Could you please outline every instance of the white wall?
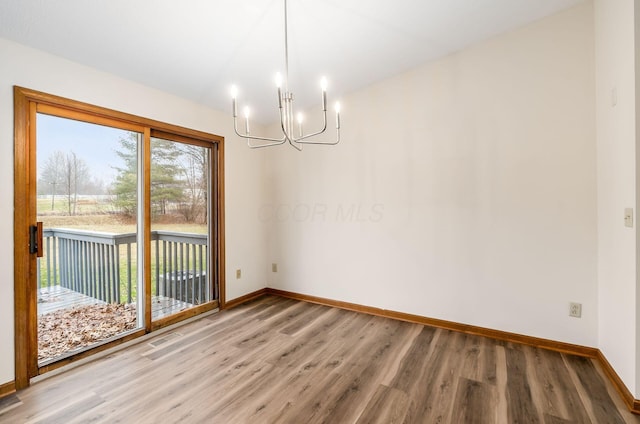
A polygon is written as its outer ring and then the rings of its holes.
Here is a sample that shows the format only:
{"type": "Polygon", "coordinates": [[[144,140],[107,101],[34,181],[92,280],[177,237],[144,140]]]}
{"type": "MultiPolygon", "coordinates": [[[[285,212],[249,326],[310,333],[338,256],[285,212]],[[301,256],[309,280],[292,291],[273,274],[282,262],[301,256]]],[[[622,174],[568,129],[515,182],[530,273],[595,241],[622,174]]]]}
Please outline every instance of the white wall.
{"type": "Polygon", "coordinates": [[[0,281],[0,384],[14,380],[13,239],[13,185],[5,183],[13,180],[13,85],[18,85],[105,107],[194,129],[225,136],[226,230],[227,301],[265,286],[267,265],[265,253],[267,240],[264,225],[258,218],[258,208],[265,200],[261,184],[263,172],[263,156],[261,152],[249,151],[240,140],[234,136],[229,115],[144,86],[31,49],[0,38],[0,131],[0,180],[6,182],[0,186],[0,252],[0,268],[4,277],[0,281]],[[236,268],[242,268],[242,279],[235,280],[236,268]]]}
{"type": "Polygon", "coordinates": [[[600,314],[599,321],[599,347],[632,392],[638,397],[636,377],[637,333],[638,327],[636,322],[637,230],[623,226],[624,208],[636,206],[636,120],[634,29],[634,2],[630,0],[595,0],[596,77],[598,200],[598,268],[600,314]],[[617,104],[613,105],[612,90],[616,90],[617,104]]]}
{"type": "Polygon", "coordinates": [[[270,273],[269,287],[590,346],[597,346],[597,285],[596,170],[593,15],[592,4],[585,4],[356,92],[342,99],[343,142],[335,147],[308,147],[301,153],[283,147],[269,153],[268,183],[272,200],[263,206],[261,218],[271,224],[269,261],[279,263],[279,273],[270,273]],[[583,303],[582,319],[568,317],[569,301],[583,303]]]}

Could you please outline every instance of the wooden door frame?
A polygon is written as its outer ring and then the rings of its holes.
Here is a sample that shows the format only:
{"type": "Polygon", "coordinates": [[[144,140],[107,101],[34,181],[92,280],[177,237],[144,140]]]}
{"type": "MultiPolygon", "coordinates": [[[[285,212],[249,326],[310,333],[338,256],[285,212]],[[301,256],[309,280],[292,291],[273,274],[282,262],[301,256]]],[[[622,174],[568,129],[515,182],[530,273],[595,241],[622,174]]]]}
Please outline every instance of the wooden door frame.
{"type": "MultiPolygon", "coordinates": [[[[82,357],[124,341],[124,338],[111,344],[102,345],[86,354],[81,354],[57,365],[38,368],[37,355],[34,349],[37,345],[37,303],[35,287],[30,286],[36,281],[32,270],[36,270],[36,256],[29,253],[29,226],[35,224],[36,198],[29,195],[35,187],[36,170],[32,168],[35,163],[35,120],[38,107],[52,107],[65,111],[71,119],[86,120],[91,116],[91,123],[117,122],[123,126],[147,127],[144,132],[147,143],[152,129],[216,145],[212,151],[216,152],[215,185],[216,196],[211,196],[216,216],[217,238],[209,244],[215,248],[214,259],[217,263],[217,279],[219,298],[216,305],[200,305],[187,313],[161,324],[166,325],[216,306],[223,309],[226,303],[225,276],[224,173],[224,137],[161,122],[21,87],[14,85],[14,313],[15,385],[17,390],[27,387],[31,377],[82,357]]],[[[146,319],[146,328],[126,336],[127,340],[152,330],[151,319],[146,319]]],[[[145,252],[150,252],[148,236],[151,221],[145,216],[145,252]]],[[[150,276],[148,272],[144,284],[150,286],[150,276]]],[[[145,156],[148,161],[148,150],[145,156]]]]}

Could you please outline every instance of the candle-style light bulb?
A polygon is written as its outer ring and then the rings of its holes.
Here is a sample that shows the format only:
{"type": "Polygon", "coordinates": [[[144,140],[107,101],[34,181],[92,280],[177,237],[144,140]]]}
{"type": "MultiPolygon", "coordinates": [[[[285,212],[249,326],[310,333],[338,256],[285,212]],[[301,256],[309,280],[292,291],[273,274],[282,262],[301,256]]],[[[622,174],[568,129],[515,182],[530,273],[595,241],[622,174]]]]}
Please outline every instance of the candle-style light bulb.
{"type": "Polygon", "coordinates": [[[281,73],[277,72],[275,78],[275,82],[277,87],[278,97],[278,105],[281,110],[282,108],[282,91],[281,93],[282,81],[283,81],[281,73]]]}
{"type": "Polygon", "coordinates": [[[327,78],[323,76],[321,79],[320,84],[322,91],[325,92],[327,91],[328,83],[327,78]]]}
{"type": "Polygon", "coordinates": [[[326,77],[322,77],[320,83],[322,91],[322,108],[323,112],[326,112],[327,108],[327,97],[326,92],[328,84],[326,77]]]}
{"type": "Polygon", "coordinates": [[[303,133],[302,123],[303,123],[304,118],[303,114],[299,112],[297,115],[297,119],[299,131],[299,136],[302,137],[303,133]]]}
{"type": "Polygon", "coordinates": [[[237,116],[237,105],[236,100],[237,98],[238,90],[236,85],[232,85],[230,89],[230,93],[232,98],[232,105],[233,117],[236,118],[237,116]]]}
{"type": "Polygon", "coordinates": [[[247,106],[246,105],[244,109],[245,123],[245,132],[246,134],[250,134],[249,121],[250,112],[250,108],[247,106]]]}
{"type": "Polygon", "coordinates": [[[335,108],[336,116],[336,129],[340,129],[340,114],[341,106],[339,102],[336,102],[334,108],[335,108]]]}

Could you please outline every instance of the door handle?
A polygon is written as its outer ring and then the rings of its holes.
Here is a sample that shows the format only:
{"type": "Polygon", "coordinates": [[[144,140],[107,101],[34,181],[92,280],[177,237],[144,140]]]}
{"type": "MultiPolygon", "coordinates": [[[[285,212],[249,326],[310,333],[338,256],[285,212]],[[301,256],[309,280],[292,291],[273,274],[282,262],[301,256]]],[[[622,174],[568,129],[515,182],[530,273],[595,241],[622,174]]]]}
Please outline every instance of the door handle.
{"type": "Polygon", "coordinates": [[[37,222],[36,224],[29,227],[30,231],[29,244],[29,253],[35,253],[37,257],[43,257],[42,241],[43,239],[43,231],[42,222],[37,222]]]}

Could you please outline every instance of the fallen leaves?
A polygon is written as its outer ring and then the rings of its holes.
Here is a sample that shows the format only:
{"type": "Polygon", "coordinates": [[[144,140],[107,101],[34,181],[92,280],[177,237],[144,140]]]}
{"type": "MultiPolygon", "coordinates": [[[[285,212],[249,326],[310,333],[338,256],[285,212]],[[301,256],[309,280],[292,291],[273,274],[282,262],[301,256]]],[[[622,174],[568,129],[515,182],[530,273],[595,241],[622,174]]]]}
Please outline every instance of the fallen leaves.
{"type": "Polygon", "coordinates": [[[95,304],[63,309],[38,316],[38,361],[42,362],[91,345],[110,338],[123,332],[136,329],[136,309],[135,304],[95,304]]]}

